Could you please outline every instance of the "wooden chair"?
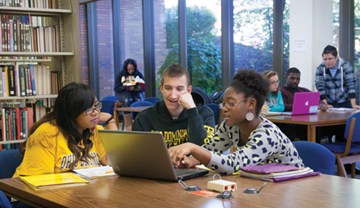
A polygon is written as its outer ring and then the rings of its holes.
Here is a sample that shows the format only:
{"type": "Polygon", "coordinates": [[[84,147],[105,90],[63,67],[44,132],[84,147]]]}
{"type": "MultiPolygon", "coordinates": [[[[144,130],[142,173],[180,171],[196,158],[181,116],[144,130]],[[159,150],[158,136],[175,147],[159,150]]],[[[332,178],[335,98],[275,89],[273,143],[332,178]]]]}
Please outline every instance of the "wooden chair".
{"type": "Polygon", "coordinates": [[[348,177],[344,165],[347,164],[351,164],[351,177],[355,179],[355,166],[356,162],[360,162],[360,112],[356,112],[348,117],[347,119],[344,137],[346,140],[346,142],[339,142],[327,144],[322,144],[327,148],[332,151],[336,155],[336,159],[338,168],[338,175],[345,177],[348,177]]]}

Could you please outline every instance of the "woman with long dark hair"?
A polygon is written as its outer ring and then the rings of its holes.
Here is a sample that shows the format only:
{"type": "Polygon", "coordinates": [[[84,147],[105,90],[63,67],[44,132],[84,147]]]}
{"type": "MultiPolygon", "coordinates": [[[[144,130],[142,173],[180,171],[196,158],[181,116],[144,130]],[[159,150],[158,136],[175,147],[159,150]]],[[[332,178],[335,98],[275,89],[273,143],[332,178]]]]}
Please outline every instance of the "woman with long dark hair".
{"type": "Polygon", "coordinates": [[[70,83],[60,90],[52,111],[40,120],[30,129],[29,136],[26,141],[25,145],[23,161],[17,169],[13,177],[24,175],[34,175],[54,173],[65,172],[70,170],[87,166],[96,166],[109,164],[98,130],[104,128],[98,123],[104,123],[105,129],[117,129],[115,122],[111,115],[107,113],[100,113],[101,104],[97,99],[94,92],[89,86],[79,83],[70,83]]]}

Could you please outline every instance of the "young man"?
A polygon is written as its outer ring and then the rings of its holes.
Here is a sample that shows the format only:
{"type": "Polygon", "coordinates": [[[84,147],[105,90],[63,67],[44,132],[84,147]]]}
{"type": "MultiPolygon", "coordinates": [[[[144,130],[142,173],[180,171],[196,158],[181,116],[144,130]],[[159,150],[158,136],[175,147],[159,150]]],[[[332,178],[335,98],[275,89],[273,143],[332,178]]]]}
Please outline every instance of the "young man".
{"type": "Polygon", "coordinates": [[[285,111],[292,111],[292,109],[294,97],[295,92],[310,92],[310,90],[306,88],[299,87],[300,80],[301,74],[300,70],[294,67],[292,67],[288,69],[286,75],[286,85],[280,88],[281,93],[282,95],[283,101],[285,105],[285,111]]]}
{"type": "Polygon", "coordinates": [[[355,79],[353,70],[351,64],[347,61],[339,57],[337,50],[334,46],[329,45],[324,48],[322,55],[323,61],[317,68],[316,71],[316,78],[315,82],[316,88],[320,93],[320,98],[322,102],[320,106],[320,110],[326,110],[332,107],[340,107],[360,109],[360,105],[356,105],[355,90],[355,79]]]}
{"type": "Polygon", "coordinates": [[[163,135],[168,147],[175,146],[187,142],[191,142],[195,144],[201,145],[204,143],[204,139],[212,137],[214,133],[215,119],[212,111],[209,107],[205,106],[205,99],[202,104],[200,103],[196,107],[192,94],[192,87],[190,84],[190,76],[187,70],[180,65],[176,64],[168,67],[164,72],[161,79],[160,90],[164,99],[160,102],[157,102],[154,106],[140,112],[136,117],[131,130],[138,131],[144,131],[161,132],[163,135]]]}

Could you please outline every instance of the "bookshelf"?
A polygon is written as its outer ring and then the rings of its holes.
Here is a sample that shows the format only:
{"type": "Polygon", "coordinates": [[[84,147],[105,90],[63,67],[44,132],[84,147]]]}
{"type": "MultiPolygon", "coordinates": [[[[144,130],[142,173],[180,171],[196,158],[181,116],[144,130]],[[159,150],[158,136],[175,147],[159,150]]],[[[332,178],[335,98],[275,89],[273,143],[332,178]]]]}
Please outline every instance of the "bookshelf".
{"type": "MultiPolygon", "coordinates": [[[[27,137],[27,132],[20,132],[21,136],[11,136],[14,138],[8,138],[11,134],[24,128],[20,121],[27,118],[18,118],[17,113],[22,112],[22,110],[29,111],[29,108],[33,109],[33,117],[32,121],[34,122],[48,112],[57,96],[57,90],[69,82],[81,80],[80,64],[80,39],[79,0],[0,0],[0,79],[0,83],[7,86],[0,90],[1,133],[0,136],[0,149],[10,149],[14,147],[13,144],[21,143],[27,137]],[[11,124],[11,118],[6,118],[8,122],[4,122],[5,116],[3,113],[15,116],[15,124],[11,124]],[[12,82],[15,82],[15,93],[6,94],[12,90],[6,89],[12,82]],[[15,72],[13,78],[8,73],[9,68],[15,68],[15,72]],[[5,132],[9,128],[13,128],[13,132],[5,132]],[[25,92],[22,91],[25,85],[25,92]]],[[[32,125],[31,122],[26,125],[32,125]]]]}

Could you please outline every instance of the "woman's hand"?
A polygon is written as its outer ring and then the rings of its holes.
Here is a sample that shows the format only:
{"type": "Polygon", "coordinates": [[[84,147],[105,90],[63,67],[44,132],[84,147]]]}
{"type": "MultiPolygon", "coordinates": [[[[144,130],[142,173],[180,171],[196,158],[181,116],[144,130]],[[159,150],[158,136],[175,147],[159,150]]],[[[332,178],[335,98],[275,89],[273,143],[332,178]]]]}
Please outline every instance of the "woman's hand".
{"type": "Polygon", "coordinates": [[[190,143],[187,143],[183,144],[169,148],[169,153],[174,165],[176,168],[181,167],[185,166],[184,165],[189,163],[189,159],[188,159],[187,155],[190,155],[193,147],[194,147],[194,144],[190,143]]]}
{"type": "Polygon", "coordinates": [[[190,156],[185,157],[181,162],[179,167],[182,168],[193,168],[197,165],[198,165],[202,164],[194,157],[193,158],[190,154],[190,156]]]}
{"type": "Polygon", "coordinates": [[[105,129],[112,130],[118,130],[118,127],[115,120],[112,116],[111,114],[105,112],[101,112],[99,116],[99,123],[106,123],[103,125],[105,129]]]}
{"type": "Polygon", "coordinates": [[[99,117],[99,123],[103,123],[107,121],[111,118],[112,118],[112,115],[108,113],[104,112],[100,112],[99,117]]]}

